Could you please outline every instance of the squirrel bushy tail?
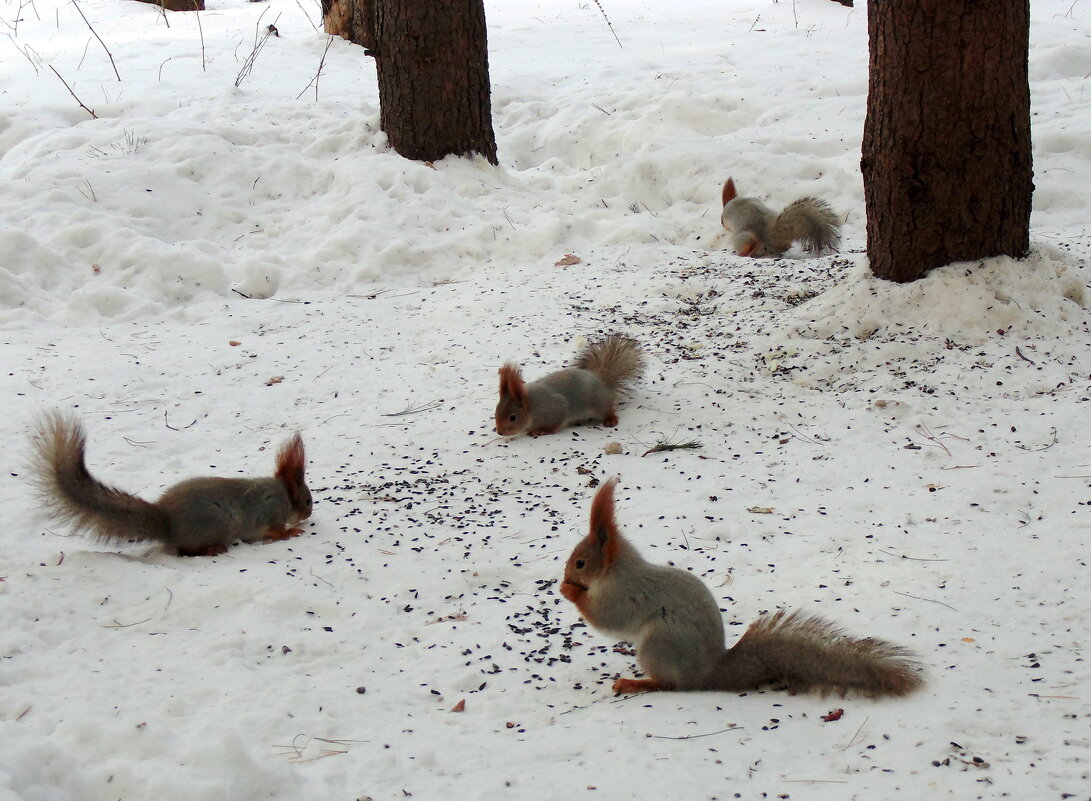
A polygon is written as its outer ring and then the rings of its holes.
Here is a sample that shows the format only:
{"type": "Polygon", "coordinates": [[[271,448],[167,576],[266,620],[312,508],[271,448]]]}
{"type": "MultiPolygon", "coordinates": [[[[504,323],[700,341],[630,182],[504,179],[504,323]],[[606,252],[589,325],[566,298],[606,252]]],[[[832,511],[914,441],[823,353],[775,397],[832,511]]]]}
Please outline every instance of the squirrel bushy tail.
{"type": "Polygon", "coordinates": [[[804,249],[810,252],[835,251],[839,248],[841,238],[840,231],[840,221],[827,201],[813,197],[804,197],[793,202],[771,221],[766,232],[766,246],[771,253],[781,253],[789,249],[795,241],[801,242],[804,249]]]}
{"type": "Polygon", "coordinates": [[[907,649],[880,639],[850,637],[838,626],[817,616],[779,610],[754,622],[732,648],[723,654],[707,689],[738,691],[752,689],[770,682],[781,684],[793,693],[813,691],[843,693],[853,689],[874,697],[906,695],[923,684],[919,665],[907,649]]]}
{"type": "Polygon", "coordinates": [[[103,484],[90,475],[85,465],[86,436],[80,423],[59,413],[45,414],[38,424],[32,468],[45,505],[59,519],[69,522],[76,532],[85,531],[95,538],[106,541],[119,540],[169,541],[171,533],[168,517],[153,504],[123,491],[103,484]]]}
{"type": "Polygon", "coordinates": [[[628,388],[629,384],[640,376],[643,369],[643,359],[639,345],[635,340],[622,336],[612,335],[588,345],[580,352],[573,366],[594,373],[614,392],[620,392],[628,388]]]}

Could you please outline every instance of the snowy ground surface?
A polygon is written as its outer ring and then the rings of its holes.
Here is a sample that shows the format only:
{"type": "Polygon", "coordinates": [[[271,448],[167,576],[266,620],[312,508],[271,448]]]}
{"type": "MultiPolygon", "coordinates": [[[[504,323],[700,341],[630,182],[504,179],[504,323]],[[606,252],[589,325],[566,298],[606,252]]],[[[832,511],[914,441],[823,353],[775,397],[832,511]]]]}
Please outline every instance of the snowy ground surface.
{"type": "Polygon", "coordinates": [[[190,801],[268,799],[1088,799],[1091,777],[1089,530],[1091,526],[1091,346],[1087,193],[1091,182],[1091,4],[1034,0],[1031,65],[1036,179],[1032,259],[951,266],[910,287],[883,286],[866,275],[859,151],[866,92],[866,13],[821,0],[604,1],[621,49],[593,3],[508,0],[488,4],[494,112],[501,166],[451,158],[433,166],[403,161],[384,147],[372,61],[338,39],[313,84],[326,44],[314,0],[211,0],[200,17],[110,0],[59,0],[3,1],[0,49],[0,396],[3,403],[0,560],[0,801],[190,801]],[[565,555],[584,532],[593,482],[617,474],[620,523],[647,557],[694,571],[718,594],[730,638],[763,610],[798,606],[915,648],[930,673],[922,693],[896,701],[708,693],[612,698],[610,680],[633,672],[633,659],[584,625],[556,590],[565,555]],[[192,474],[268,474],[274,447],[296,428],[304,432],[315,512],[300,538],[203,559],[178,559],[146,545],[101,546],[52,523],[28,488],[24,466],[31,420],[49,407],[73,411],[89,428],[89,466],[101,478],[147,497],[192,474]],[[623,330],[645,344],[651,365],[612,429],[592,427],[504,443],[491,431],[497,366],[512,358],[532,377],[566,363],[585,336],[623,330]],[[815,193],[846,215],[844,253],[817,259],[742,260],[724,249],[716,200],[726,175],[776,206],[815,193]],[[278,27],[236,87],[256,32],[278,27]],[[700,442],[702,449],[642,455],[659,440],[700,442]],[[97,116],[84,112],[50,67],[97,116]]]}

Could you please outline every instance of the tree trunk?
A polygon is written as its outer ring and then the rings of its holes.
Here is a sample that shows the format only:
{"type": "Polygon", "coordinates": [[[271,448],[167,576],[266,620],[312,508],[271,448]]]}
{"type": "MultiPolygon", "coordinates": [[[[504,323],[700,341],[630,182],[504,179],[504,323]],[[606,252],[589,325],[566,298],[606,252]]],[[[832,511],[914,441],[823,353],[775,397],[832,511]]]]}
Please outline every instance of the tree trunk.
{"type": "Polygon", "coordinates": [[[331,35],[338,35],[369,50],[374,49],[374,27],[373,0],[322,0],[321,7],[325,32],[331,35]]]}
{"type": "Polygon", "coordinates": [[[870,79],[861,159],[867,218],[867,252],[874,275],[901,283],[917,279],[936,266],[1004,254],[1020,259],[1029,251],[1029,225],[1033,188],[1028,67],[1029,35],[1029,0],[868,0],[870,79]]]}
{"type": "Polygon", "coordinates": [[[485,17],[483,0],[370,0],[374,2],[375,50],[380,104],[380,124],[392,148],[406,158],[431,162],[452,154],[480,153],[493,164],[497,163],[495,138],[492,123],[485,17]]]}
{"type": "Polygon", "coordinates": [[[138,0],[138,1],[156,5],[161,7],[166,10],[175,11],[201,11],[205,10],[204,0],[138,0]]]}

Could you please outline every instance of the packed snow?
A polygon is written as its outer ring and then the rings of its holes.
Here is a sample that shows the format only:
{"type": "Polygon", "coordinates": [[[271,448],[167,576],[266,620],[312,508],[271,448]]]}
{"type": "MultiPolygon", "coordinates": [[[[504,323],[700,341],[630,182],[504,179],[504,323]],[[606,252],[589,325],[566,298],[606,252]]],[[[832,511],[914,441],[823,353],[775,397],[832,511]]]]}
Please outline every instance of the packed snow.
{"type": "Polygon", "coordinates": [[[415,164],[389,151],[379,127],[374,65],[361,48],[323,34],[315,0],[209,0],[206,12],[175,14],[121,0],[4,0],[0,19],[0,286],[5,524],[0,573],[0,801],[278,799],[753,799],[1087,798],[1091,780],[1088,544],[1091,527],[1091,332],[1087,188],[1091,183],[1091,5],[1070,0],[1034,1],[1031,59],[1035,180],[1031,257],[952,265],[904,287],[875,280],[867,271],[859,155],[867,86],[866,13],[829,0],[603,1],[620,48],[596,3],[508,0],[487,5],[493,109],[500,166],[469,157],[415,164]],[[636,675],[633,655],[583,623],[557,590],[565,558],[584,533],[595,485],[617,474],[619,524],[645,557],[698,574],[719,599],[730,641],[763,611],[797,607],[912,648],[928,671],[925,689],[905,699],[706,693],[612,697],[613,678],[636,675]],[[277,445],[301,430],[316,507],[300,538],[187,560],[146,543],[103,544],[74,534],[45,513],[25,470],[34,420],[51,408],[73,413],[89,431],[88,466],[96,477],[147,498],[192,475],[270,475],[277,445]],[[584,426],[537,438],[499,439],[493,430],[497,367],[511,359],[532,379],[567,363],[585,340],[615,330],[641,341],[650,367],[619,410],[619,427],[584,426]],[[805,194],[826,198],[845,219],[842,254],[746,260],[731,253],[719,223],[719,190],[726,176],[775,208],[805,194]],[[701,447],[649,452],[658,443],[701,447]]]}

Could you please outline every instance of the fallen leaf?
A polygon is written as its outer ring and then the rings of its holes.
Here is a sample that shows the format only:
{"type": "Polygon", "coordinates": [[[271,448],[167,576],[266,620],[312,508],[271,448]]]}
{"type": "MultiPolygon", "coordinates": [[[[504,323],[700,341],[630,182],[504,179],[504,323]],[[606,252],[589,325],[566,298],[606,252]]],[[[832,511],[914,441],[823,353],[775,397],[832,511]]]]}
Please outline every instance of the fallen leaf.
{"type": "Polygon", "coordinates": [[[775,510],[773,507],[764,507],[755,506],[751,507],[748,507],[747,511],[754,514],[773,514],[775,510]]]}
{"type": "Polygon", "coordinates": [[[229,346],[236,347],[240,345],[241,345],[241,341],[231,340],[229,342],[229,346]]]}
{"type": "Polygon", "coordinates": [[[280,383],[284,381],[284,376],[276,376],[271,378],[266,382],[266,386],[272,386],[280,383]]]}
{"type": "Polygon", "coordinates": [[[451,708],[450,712],[463,712],[465,709],[465,700],[461,699],[451,708]]]}
{"type": "Polygon", "coordinates": [[[825,722],[831,722],[840,720],[844,713],[844,708],[838,708],[833,710],[820,718],[825,722]]]}
{"type": "Polygon", "coordinates": [[[581,262],[581,259],[576,255],[569,253],[556,262],[554,266],[569,266],[577,264],[581,262]]]}

